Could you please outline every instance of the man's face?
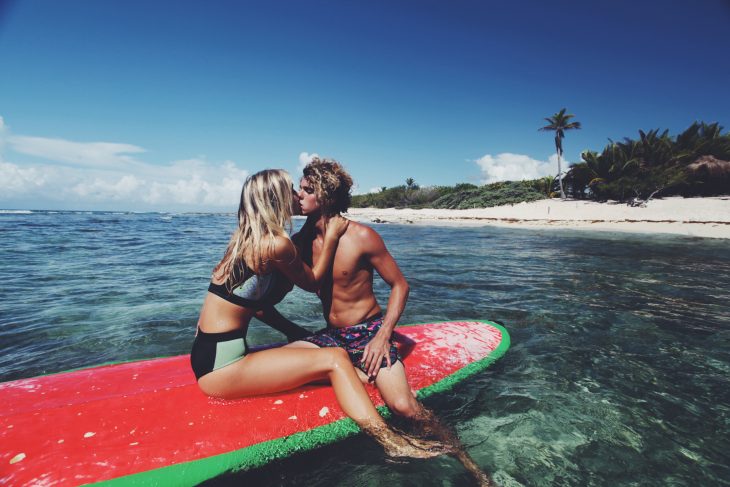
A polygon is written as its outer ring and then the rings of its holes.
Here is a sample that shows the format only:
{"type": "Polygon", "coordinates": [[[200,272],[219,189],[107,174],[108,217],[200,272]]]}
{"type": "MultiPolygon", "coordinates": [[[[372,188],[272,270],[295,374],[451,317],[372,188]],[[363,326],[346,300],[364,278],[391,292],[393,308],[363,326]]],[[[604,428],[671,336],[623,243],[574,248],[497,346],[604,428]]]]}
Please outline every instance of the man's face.
{"type": "Polygon", "coordinates": [[[300,190],[298,194],[300,202],[302,215],[307,216],[316,213],[321,207],[320,203],[317,200],[313,186],[303,177],[300,181],[300,190]]]}
{"type": "Polygon", "coordinates": [[[300,202],[299,193],[295,188],[296,187],[292,186],[292,191],[293,195],[292,202],[292,215],[302,215],[300,202]]]}

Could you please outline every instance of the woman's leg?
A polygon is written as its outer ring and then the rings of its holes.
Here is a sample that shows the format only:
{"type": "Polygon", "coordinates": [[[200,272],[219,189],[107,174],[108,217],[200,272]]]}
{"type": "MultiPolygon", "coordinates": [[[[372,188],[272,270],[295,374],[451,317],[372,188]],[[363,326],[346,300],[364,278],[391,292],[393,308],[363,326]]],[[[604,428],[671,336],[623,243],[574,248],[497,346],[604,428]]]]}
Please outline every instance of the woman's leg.
{"type": "Polygon", "coordinates": [[[351,363],[347,354],[343,349],[335,348],[322,349],[286,348],[277,348],[250,354],[237,362],[212,372],[200,378],[199,385],[206,394],[216,397],[231,399],[260,394],[265,394],[289,390],[306,383],[323,378],[330,380],[339,403],[346,414],[358,423],[360,427],[384,446],[386,453],[392,456],[430,457],[445,453],[440,444],[422,440],[414,441],[401,437],[387,427],[370,400],[351,363]]]}
{"type": "Polygon", "coordinates": [[[344,350],[338,349],[288,349],[278,348],[250,354],[241,360],[203,376],[199,381],[200,388],[208,395],[228,399],[285,391],[318,379],[328,378],[332,383],[336,396],[346,414],[358,422],[373,420],[378,414],[369,399],[364,389],[351,387],[351,377],[354,373],[344,350]]]}

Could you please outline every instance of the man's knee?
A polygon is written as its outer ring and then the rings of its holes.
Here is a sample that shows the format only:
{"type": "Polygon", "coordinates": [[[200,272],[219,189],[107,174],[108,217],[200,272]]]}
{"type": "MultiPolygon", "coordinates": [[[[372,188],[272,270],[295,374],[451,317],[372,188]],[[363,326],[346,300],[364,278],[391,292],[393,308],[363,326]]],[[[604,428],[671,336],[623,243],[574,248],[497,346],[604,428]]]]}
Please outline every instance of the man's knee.
{"type": "Polygon", "coordinates": [[[388,406],[395,414],[409,418],[415,418],[419,416],[422,408],[420,404],[412,395],[408,394],[406,395],[402,395],[389,402],[388,406]]]}

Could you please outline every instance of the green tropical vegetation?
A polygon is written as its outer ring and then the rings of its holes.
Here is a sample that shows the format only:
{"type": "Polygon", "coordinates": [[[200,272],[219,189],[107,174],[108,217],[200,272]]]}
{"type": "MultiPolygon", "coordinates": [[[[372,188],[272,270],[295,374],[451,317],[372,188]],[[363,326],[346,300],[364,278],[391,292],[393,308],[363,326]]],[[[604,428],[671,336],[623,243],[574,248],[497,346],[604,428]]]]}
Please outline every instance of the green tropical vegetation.
{"type": "Polygon", "coordinates": [[[660,133],[658,129],[645,132],[640,130],[638,139],[625,138],[622,142],[610,141],[601,153],[585,150],[582,155],[582,162],[572,165],[564,180],[569,194],[574,198],[588,198],[601,201],[609,200],[628,201],[636,199],[645,200],[655,196],[704,196],[730,193],[730,133],[722,133],[723,128],[716,123],[695,122],[685,131],[674,137],[670,136],[667,130],[660,133]]]}
{"type": "MultiPolygon", "coordinates": [[[[696,122],[677,136],[670,136],[667,130],[661,132],[657,129],[646,132],[640,130],[638,139],[627,138],[619,142],[611,141],[600,153],[588,150],[582,153],[582,161],[571,165],[562,181],[565,195],[577,199],[590,199],[598,201],[614,200],[633,204],[645,202],[654,197],[671,196],[705,196],[730,194],[730,134],[716,123],[696,122]]],[[[383,186],[378,192],[352,196],[352,207],[405,208],[442,208],[459,209],[496,206],[537,200],[560,195],[560,178],[549,176],[535,180],[498,182],[479,186],[467,183],[450,186],[420,187],[413,178],[408,178],[405,185],[388,188],[383,186]]],[[[556,151],[562,156],[562,141],[556,130],[556,151]]],[[[563,122],[573,115],[565,115],[563,110],[552,117],[562,114],[563,122]]]]}
{"type": "Polygon", "coordinates": [[[527,181],[515,181],[499,182],[480,186],[464,183],[453,186],[420,187],[414,183],[410,186],[404,185],[388,188],[383,188],[379,192],[352,196],[352,207],[401,208],[430,208],[461,209],[485,207],[489,207],[544,199],[552,193],[555,178],[548,177],[540,179],[527,181]]]}
{"type": "Polygon", "coordinates": [[[541,131],[554,131],[555,135],[554,139],[556,150],[558,166],[558,179],[561,199],[567,198],[563,187],[563,175],[561,165],[561,158],[563,154],[562,140],[565,136],[565,131],[582,128],[580,122],[575,121],[571,122],[570,120],[574,115],[565,113],[567,109],[563,108],[557,113],[550,117],[544,118],[549,124],[539,129],[541,131]]]}

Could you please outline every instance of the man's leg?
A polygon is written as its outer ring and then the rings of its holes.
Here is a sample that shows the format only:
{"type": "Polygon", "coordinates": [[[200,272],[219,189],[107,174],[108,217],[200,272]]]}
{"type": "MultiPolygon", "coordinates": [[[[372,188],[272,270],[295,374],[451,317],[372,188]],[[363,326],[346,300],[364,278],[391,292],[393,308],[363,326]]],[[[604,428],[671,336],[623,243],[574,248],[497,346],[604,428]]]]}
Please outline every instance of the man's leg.
{"type": "Polygon", "coordinates": [[[396,361],[389,369],[385,367],[381,368],[375,380],[375,383],[385,403],[394,413],[407,418],[415,419],[423,412],[423,407],[415,398],[407,380],[404,366],[400,361],[396,361]]]}
{"type": "MultiPolygon", "coordinates": [[[[415,425],[416,429],[420,432],[435,436],[448,447],[453,450],[452,454],[458,459],[481,486],[489,486],[494,485],[489,477],[470,457],[454,432],[444,426],[432,412],[424,407],[415,397],[408,383],[404,366],[398,361],[388,369],[384,367],[380,369],[375,381],[382,398],[392,412],[406,418],[415,425]]],[[[358,374],[362,378],[363,374],[358,374]]]]}

